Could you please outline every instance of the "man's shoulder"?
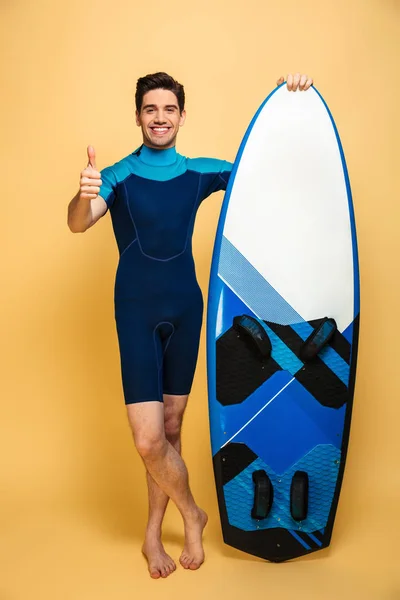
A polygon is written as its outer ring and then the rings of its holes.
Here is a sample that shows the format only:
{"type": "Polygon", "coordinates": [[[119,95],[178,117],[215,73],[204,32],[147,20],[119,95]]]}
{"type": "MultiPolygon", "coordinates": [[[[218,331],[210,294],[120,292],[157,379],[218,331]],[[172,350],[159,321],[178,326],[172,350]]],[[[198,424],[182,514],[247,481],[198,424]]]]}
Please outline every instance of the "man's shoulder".
{"type": "Polygon", "coordinates": [[[102,175],[108,175],[115,178],[117,182],[121,181],[131,174],[131,166],[133,158],[134,153],[130,153],[117,161],[108,166],[105,167],[100,171],[102,175]]]}
{"type": "Polygon", "coordinates": [[[219,173],[225,171],[231,171],[233,164],[227,161],[221,159],[208,157],[199,157],[195,158],[187,158],[187,169],[195,171],[199,173],[219,173]]]}

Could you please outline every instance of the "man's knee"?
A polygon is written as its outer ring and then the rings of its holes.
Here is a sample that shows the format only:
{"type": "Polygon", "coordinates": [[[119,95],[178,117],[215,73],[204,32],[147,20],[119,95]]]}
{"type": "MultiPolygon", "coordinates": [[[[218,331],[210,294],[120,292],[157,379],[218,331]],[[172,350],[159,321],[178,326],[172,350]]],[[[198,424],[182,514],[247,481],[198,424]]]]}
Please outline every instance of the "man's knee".
{"type": "Polygon", "coordinates": [[[127,413],[136,448],[143,459],[149,459],[156,458],[161,455],[162,456],[167,444],[164,431],[164,411],[162,403],[155,401],[150,402],[140,402],[127,405],[127,413]]]}
{"type": "Polygon", "coordinates": [[[141,457],[145,460],[153,460],[163,456],[166,450],[167,441],[164,435],[161,434],[157,435],[150,435],[146,432],[134,434],[134,439],[136,448],[141,457]]]}

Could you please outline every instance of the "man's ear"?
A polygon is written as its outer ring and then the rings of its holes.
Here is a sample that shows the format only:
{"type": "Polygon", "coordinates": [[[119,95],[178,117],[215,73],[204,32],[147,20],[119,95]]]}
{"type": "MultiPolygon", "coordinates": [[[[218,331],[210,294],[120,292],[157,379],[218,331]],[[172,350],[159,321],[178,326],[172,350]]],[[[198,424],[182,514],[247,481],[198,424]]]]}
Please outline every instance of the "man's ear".
{"type": "Polygon", "coordinates": [[[137,109],[135,112],[136,125],[140,127],[141,125],[139,117],[139,113],[137,109]]]}
{"type": "Polygon", "coordinates": [[[184,110],[181,112],[179,126],[183,126],[185,122],[186,118],[186,111],[184,110]]]}

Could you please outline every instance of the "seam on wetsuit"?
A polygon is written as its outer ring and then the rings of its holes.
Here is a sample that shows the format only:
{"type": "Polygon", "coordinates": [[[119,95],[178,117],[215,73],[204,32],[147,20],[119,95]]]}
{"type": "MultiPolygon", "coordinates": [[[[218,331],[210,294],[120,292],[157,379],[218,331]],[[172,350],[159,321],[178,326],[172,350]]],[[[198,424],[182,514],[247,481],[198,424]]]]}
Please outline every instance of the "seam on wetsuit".
{"type": "Polygon", "coordinates": [[[136,238],[130,242],[126,248],[124,249],[120,255],[120,260],[124,254],[129,248],[132,244],[138,240],[137,235],[136,238]]]}
{"type": "Polygon", "coordinates": [[[178,393],[166,391],[163,390],[163,394],[175,396],[189,396],[191,391],[191,388],[189,392],[182,393],[178,393]]]}
{"type": "MultiPolygon", "coordinates": [[[[143,179],[147,181],[157,181],[162,182],[171,181],[178,178],[183,176],[187,171],[197,172],[186,167],[186,170],[179,174],[175,176],[168,179],[164,179],[158,180],[151,177],[146,177],[133,171],[129,172],[123,179],[119,180],[113,170],[114,165],[110,165],[108,168],[110,169],[115,180],[115,185],[116,191],[119,186],[124,186],[127,181],[132,178],[136,178],[143,179]]],[[[170,165],[160,165],[156,168],[170,168],[170,165]]],[[[147,167],[154,168],[151,166],[144,163],[147,167]]],[[[107,199],[110,196],[111,192],[107,195],[107,199]]],[[[124,158],[130,158],[130,154],[129,156],[124,158]]],[[[112,208],[110,207],[107,205],[108,208],[112,208]]],[[[103,196],[101,197],[105,200],[103,196]]]]}
{"type": "Polygon", "coordinates": [[[143,398],[136,400],[130,401],[132,402],[127,402],[127,404],[131,404],[143,402],[158,401],[160,400],[158,399],[156,399],[152,397],[153,398],[143,398]]]}
{"type": "Polygon", "coordinates": [[[163,352],[163,360],[164,358],[166,353],[170,342],[174,333],[175,333],[175,328],[173,324],[172,323],[168,323],[172,326],[173,330],[168,339],[164,349],[163,352]]]}
{"type": "Polygon", "coordinates": [[[163,262],[167,262],[176,258],[185,253],[187,246],[189,238],[189,232],[193,217],[196,209],[200,186],[201,178],[202,173],[200,175],[197,190],[190,218],[188,224],[186,238],[184,247],[182,251],[175,255],[171,257],[164,259],[154,257],[145,253],[142,248],[140,241],[138,230],[132,215],[129,204],[128,195],[124,182],[125,191],[125,195],[127,208],[132,222],[132,224],[135,229],[139,248],[142,254],[148,258],[152,260],[163,262]]]}
{"type": "Polygon", "coordinates": [[[157,385],[159,397],[163,398],[162,397],[162,392],[160,388],[160,371],[162,367],[163,361],[159,365],[157,348],[155,338],[155,333],[158,327],[163,324],[168,324],[172,326],[173,330],[168,339],[165,347],[163,351],[163,359],[168,346],[170,341],[175,331],[174,325],[170,322],[166,321],[162,321],[155,326],[153,330],[153,340],[156,358],[157,368],[157,385]]]}
{"type": "MultiPolygon", "coordinates": [[[[117,178],[117,185],[121,184],[125,184],[126,181],[131,178],[137,178],[142,179],[148,181],[155,181],[162,182],[171,181],[183,176],[186,172],[191,171],[197,173],[199,173],[192,169],[187,169],[187,163],[185,163],[185,170],[177,175],[175,175],[166,179],[154,179],[154,177],[147,177],[134,171],[129,172],[123,179],[119,180],[117,178]]],[[[150,169],[159,168],[164,168],[166,169],[171,168],[171,165],[160,165],[154,166],[143,162],[141,164],[150,169]]],[[[115,165],[111,165],[110,168],[112,169],[115,165]]],[[[129,158],[132,156],[130,155],[124,158],[129,158]]]]}
{"type": "Polygon", "coordinates": [[[221,179],[224,184],[227,183],[223,177],[222,176],[221,171],[219,174],[219,178],[221,179]]]}

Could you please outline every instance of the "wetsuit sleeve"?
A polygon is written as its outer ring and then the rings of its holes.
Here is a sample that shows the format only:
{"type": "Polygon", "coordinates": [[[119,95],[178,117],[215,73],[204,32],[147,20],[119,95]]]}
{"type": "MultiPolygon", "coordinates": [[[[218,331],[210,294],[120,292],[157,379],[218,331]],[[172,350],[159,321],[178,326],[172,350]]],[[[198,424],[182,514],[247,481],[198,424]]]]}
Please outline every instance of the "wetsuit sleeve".
{"type": "Polygon", "coordinates": [[[112,206],[115,200],[116,196],[117,182],[116,177],[111,167],[107,167],[100,171],[102,182],[99,194],[105,201],[109,209],[112,206]]]}
{"type": "Polygon", "coordinates": [[[209,180],[204,194],[203,199],[207,198],[208,196],[217,191],[226,190],[229,180],[233,166],[233,164],[227,161],[222,160],[212,159],[213,163],[213,172],[209,174],[205,174],[209,180]]]}
{"type": "Polygon", "coordinates": [[[200,178],[199,187],[199,198],[200,202],[213,193],[222,190],[226,190],[229,181],[233,166],[233,164],[227,161],[211,158],[196,158],[194,159],[190,159],[189,165],[189,169],[198,173],[200,178]]]}

